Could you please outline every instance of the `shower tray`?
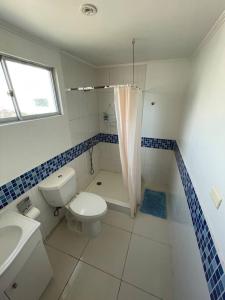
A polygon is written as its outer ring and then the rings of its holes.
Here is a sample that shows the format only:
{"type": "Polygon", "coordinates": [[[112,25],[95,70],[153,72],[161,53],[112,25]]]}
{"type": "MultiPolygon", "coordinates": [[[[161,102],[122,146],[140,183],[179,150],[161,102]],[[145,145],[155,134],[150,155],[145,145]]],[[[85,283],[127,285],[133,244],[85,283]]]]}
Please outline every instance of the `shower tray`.
{"type": "Polygon", "coordinates": [[[109,208],[120,211],[130,214],[130,207],[129,203],[128,194],[123,184],[122,174],[120,173],[113,172],[101,170],[97,175],[94,180],[90,183],[86,190],[88,192],[89,192],[97,194],[105,199],[107,203],[109,208]]]}

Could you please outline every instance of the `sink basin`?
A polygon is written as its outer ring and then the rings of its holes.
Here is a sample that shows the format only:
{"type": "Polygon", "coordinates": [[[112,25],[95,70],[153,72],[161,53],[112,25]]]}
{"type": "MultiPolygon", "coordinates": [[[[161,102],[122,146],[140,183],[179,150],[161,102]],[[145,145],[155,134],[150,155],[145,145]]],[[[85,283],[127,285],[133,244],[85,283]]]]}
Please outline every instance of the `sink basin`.
{"type": "Polygon", "coordinates": [[[24,299],[35,300],[39,299],[53,275],[52,271],[43,242],[40,230],[39,231],[40,223],[34,220],[20,214],[14,211],[4,211],[0,213],[0,300],[13,299],[24,299]]]}
{"type": "MultiPolygon", "coordinates": [[[[32,219],[30,219],[18,213],[12,211],[8,211],[0,214],[0,290],[1,288],[2,279],[3,274],[5,276],[7,272],[5,271],[10,271],[12,262],[16,261],[17,257],[19,257],[22,251],[21,251],[25,246],[39,227],[40,223],[32,219]]],[[[20,259],[18,264],[22,264],[22,260],[20,259]]]]}
{"type": "Polygon", "coordinates": [[[8,226],[1,228],[0,229],[0,242],[1,246],[0,257],[0,266],[1,266],[8,261],[7,260],[18,244],[21,238],[22,234],[22,229],[18,226],[14,226],[8,226]]]}

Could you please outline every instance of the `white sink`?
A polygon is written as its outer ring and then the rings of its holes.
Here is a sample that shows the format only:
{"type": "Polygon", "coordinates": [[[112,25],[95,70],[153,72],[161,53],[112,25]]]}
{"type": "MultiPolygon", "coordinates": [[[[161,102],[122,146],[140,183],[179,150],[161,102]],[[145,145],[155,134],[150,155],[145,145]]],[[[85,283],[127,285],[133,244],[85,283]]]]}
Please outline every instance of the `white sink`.
{"type": "Polygon", "coordinates": [[[25,299],[34,300],[40,299],[40,297],[53,275],[52,270],[43,243],[41,233],[39,229],[40,223],[34,220],[12,211],[0,212],[0,300],[12,299],[23,300],[25,299]]]}
{"type": "Polygon", "coordinates": [[[0,214],[0,282],[1,284],[1,279],[3,275],[20,253],[23,248],[33,234],[39,227],[40,223],[34,220],[28,218],[18,213],[12,211],[8,211],[0,214]]]}
{"type": "Polygon", "coordinates": [[[1,228],[0,229],[0,239],[1,243],[0,260],[0,266],[2,266],[7,263],[7,261],[12,253],[16,248],[22,236],[22,229],[18,226],[12,225],[14,226],[8,226],[1,228]]]}

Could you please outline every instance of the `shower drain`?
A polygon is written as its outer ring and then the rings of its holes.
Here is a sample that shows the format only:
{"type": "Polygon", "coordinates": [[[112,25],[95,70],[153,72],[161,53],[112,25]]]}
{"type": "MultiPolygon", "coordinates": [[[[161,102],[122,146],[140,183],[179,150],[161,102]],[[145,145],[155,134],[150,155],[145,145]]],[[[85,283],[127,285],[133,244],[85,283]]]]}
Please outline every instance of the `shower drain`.
{"type": "Polygon", "coordinates": [[[80,9],[83,14],[87,16],[92,16],[96,14],[98,10],[96,6],[92,4],[86,3],[88,4],[84,4],[80,6],[82,7],[80,9]]]}
{"type": "Polygon", "coordinates": [[[98,185],[102,185],[102,183],[103,182],[99,181],[95,184],[98,185]]]}

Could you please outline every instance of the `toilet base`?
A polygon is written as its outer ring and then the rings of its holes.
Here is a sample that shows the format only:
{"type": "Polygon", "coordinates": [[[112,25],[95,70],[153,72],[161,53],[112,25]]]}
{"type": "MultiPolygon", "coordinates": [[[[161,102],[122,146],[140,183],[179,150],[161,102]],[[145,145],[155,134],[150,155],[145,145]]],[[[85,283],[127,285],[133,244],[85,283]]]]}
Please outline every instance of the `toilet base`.
{"type": "Polygon", "coordinates": [[[68,229],[77,233],[80,234],[86,235],[91,238],[92,237],[96,237],[102,231],[102,227],[101,220],[90,221],[88,222],[83,222],[78,220],[68,211],[67,210],[66,215],[68,229]]]}
{"type": "Polygon", "coordinates": [[[82,231],[90,237],[96,237],[102,230],[102,225],[100,220],[98,220],[94,222],[83,222],[82,225],[82,231]]]}

